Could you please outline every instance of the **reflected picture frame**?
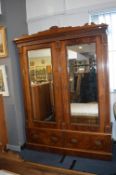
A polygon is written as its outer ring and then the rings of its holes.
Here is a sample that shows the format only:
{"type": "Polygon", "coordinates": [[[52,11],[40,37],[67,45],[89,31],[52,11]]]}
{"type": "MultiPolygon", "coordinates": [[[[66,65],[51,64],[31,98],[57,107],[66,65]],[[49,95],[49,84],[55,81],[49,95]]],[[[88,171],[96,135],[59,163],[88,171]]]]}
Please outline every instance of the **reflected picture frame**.
{"type": "Polygon", "coordinates": [[[9,96],[9,92],[8,87],[7,78],[6,69],[5,65],[0,65],[0,94],[2,94],[4,96],[9,96]]]}
{"type": "Polygon", "coordinates": [[[8,53],[7,48],[6,35],[6,28],[4,26],[0,26],[0,58],[2,58],[7,57],[8,53]]]}

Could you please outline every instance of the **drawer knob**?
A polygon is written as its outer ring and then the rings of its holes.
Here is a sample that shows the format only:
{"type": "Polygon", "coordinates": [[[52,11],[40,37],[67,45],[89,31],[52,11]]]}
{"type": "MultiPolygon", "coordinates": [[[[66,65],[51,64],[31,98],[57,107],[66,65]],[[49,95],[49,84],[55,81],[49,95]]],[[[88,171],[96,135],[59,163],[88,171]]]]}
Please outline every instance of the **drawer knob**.
{"type": "Polygon", "coordinates": [[[102,144],[100,140],[96,140],[95,143],[95,145],[99,146],[103,145],[102,144]]]}
{"type": "Polygon", "coordinates": [[[56,143],[58,140],[58,138],[54,136],[52,136],[51,139],[52,142],[56,143]]]}
{"type": "Polygon", "coordinates": [[[36,139],[38,139],[39,138],[37,134],[33,134],[33,138],[36,139]]]}
{"type": "Polygon", "coordinates": [[[78,140],[74,138],[72,138],[71,141],[72,144],[77,144],[78,142],[78,140]]]}

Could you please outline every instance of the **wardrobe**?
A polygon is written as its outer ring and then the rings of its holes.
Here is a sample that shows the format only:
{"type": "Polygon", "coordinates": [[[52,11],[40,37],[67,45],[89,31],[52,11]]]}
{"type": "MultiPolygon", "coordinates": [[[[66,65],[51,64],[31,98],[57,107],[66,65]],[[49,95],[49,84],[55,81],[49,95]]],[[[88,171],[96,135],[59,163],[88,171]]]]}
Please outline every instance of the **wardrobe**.
{"type": "Polygon", "coordinates": [[[105,24],[98,25],[94,24],[85,24],[84,26],[70,27],[60,27],[54,26],[49,29],[48,30],[29,35],[24,35],[14,40],[18,48],[23,89],[24,100],[25,118],[26,141],[26,145],[28,148],[48,151],[66,154],[76,155],[101,159],[111,159],[112,155],[111,124],[110,125],[109,92],[108,66],[107,45],[107,25],[105,24]]]}

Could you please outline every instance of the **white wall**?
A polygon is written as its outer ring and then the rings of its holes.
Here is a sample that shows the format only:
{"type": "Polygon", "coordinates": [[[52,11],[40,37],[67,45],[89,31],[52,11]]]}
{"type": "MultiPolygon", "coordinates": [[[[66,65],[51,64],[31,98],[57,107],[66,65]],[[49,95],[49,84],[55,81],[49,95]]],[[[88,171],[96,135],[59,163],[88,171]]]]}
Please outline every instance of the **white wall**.
{"type": "Polygon", "coordinates": [[[64,0],[32,0],[34,1],[30,0],[27,0],[27,19],[30,19],[42,16],[49,15],[49,14],[52,15],[56,14],[64,10],[64,0]]]}
{"type": "MultiPolygon", "coordinates": [[[[39,32],[39,31],[48,29],[49,27],[57,25],[58,26],[75,26],[82,25],[89,22],[89,14],[95,12],[95,11],[99,11],[107,9],[116,9],[116,0],[69,0],[26,0],[27,15],[27,19],[28,27],[29,34],[39,32]]],[[[116,124],[114,121],[113,110],[113,102],[116,101],[116,93],[115,95],[114,93],[110,95],[111,101],[111,121],[113,121],[113,137],[116,141],[116,124]]]]}
{"type": "Polygon", "coordinates": [[[52,26],[56,25],[61,26],[70,26],[83,25],[83,24],[88,22],[89,20],[89,13],[93,11],[112,8],[116,7],[116,0],[71,0],[26,0],[27,16],[28,30],[30,34],[33,33],[35,33],[39,31],[47,29],[52,26]]]}
{"type": "Polygon", "coordinates": [[[82,7],[86,8],[85,7],[89,9],[89,8],[94,9],[98,6],[102,6],[101,5],[103,6],[103,4],[106,5],[106,3],[108,7],[113,1],[113,3],[116,1],[108,0],[85,0],[87,1],[83,0],[65,0],[66,4],[66,9],[83,8],[82,7]]]}

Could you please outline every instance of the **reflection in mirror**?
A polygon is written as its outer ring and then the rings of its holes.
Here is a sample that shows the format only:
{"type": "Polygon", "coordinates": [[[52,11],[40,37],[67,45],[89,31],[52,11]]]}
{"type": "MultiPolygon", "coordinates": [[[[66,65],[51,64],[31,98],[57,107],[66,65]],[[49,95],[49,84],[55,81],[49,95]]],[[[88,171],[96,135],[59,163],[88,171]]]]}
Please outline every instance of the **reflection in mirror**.
{"type": "Polygon", "coordinates": [[[96,45],[95,43],[92,43],[88,44],[72,45],[67,47],[68,59],[68,63],[69,81],[70,93],[71,121],[72,123],[85,124],[91,125],[92,124],[98,124],[99,120],[98,113],[98,99],[97,84],[96,55],[96,45]]]}
{"type": "Polygon", "coordinates": [[[51,49],[49,48],[45,48],[47,49],[41,49],[28,51],[29,72],[31,88],[32,99],[33,111],[33,119],[37,121],[43,121],[48,122],[52,121],[53,122],[55,121],[54,110],[54,106],[53,87],[53,81],[52,68],[51,53],[51,49]]]}

